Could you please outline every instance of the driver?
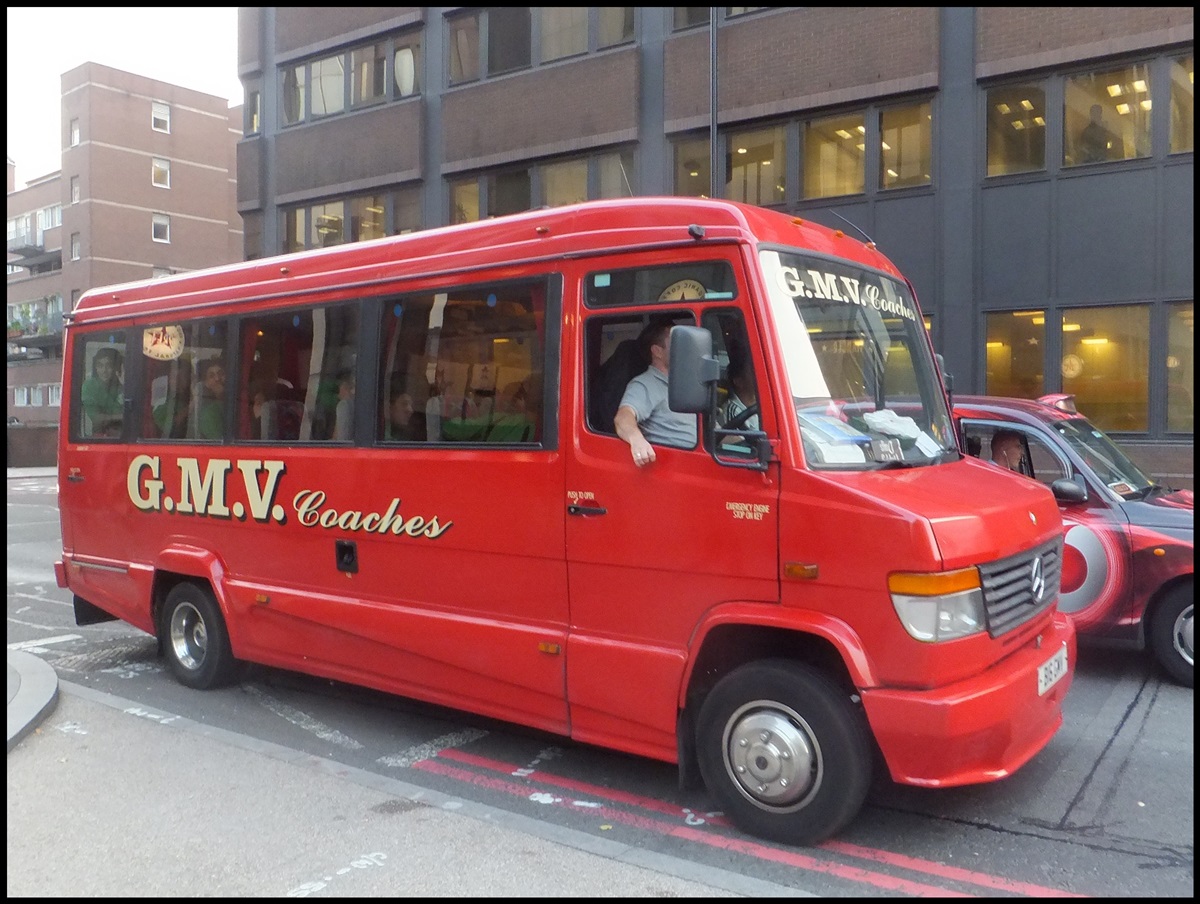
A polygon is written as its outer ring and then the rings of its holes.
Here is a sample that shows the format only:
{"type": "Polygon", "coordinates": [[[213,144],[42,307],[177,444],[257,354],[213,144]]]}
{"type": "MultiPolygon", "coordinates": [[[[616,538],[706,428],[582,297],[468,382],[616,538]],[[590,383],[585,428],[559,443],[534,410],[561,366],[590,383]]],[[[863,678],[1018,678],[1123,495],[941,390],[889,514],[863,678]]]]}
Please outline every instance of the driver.
{"type": "MultiPolygon", "coordinates": [[[[720,412],[719,423],[723,426],[730,424],[741,414],[757,404],[757,397],[753,371],[748,357],[734,346],[729,349],[729,374],[731,386],[730,392],[720,412]]],[[[738,429],[759,430],[759,415],[755,413],[747,415],[741,423],[735,425],[738,429]]]]}

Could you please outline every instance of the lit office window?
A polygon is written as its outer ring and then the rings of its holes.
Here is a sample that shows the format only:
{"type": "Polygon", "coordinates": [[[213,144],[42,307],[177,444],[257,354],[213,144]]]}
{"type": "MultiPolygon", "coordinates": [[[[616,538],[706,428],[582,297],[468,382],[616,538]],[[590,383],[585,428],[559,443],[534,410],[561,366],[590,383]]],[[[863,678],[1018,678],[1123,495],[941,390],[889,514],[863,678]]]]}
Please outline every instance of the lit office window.
{"type": "Polygon", "coordinates": [[[1078,410],[1103,430],[1122,432],[1147,431],[1149,423],[1149,351],[1150,309],[1147,304],[1067,309],[1062,314],[1062,360],[1063,392],[1074,394],[1078,410]]]}
{"type": "Polygon", "coordinates": [[[311,209],[311,218],[312,230],[310,238],[310,247],[326,247],[342,244],[345,240],[344,234],[345,204],[341,200],[327,203],[314,205],[311,209]]]}
{"type": "Polygon", "coordinates": [[[812,120],[803,125],[803,197],[808,198],[821,198],[865,193],[865,114],[857,113],[812,120]]]}
{"type": "Polygon", "coordinates": [[[451,181],[449,185],[450,193],[450,224],[457,224],[476,221],[480,219],[480,204],[478,180],[473,178],[451,181]]]}
{"type": "Polygon", "coordinates": [[[1045,155],[1046,136],[1045,93],[1041,87],[1031,84],[1020,84],[989,89],[987,93],[987,176],[996,176],[1044,170],[1046,166],[1045,155]]]}
{"type": "Polygon", "coordinates": [[[351,50],[351,69],[352,73],[351,92],[351,106],[359,106],[381,102],[385,98],[386,88],[386,77],[385,73],[387,54],[386,43],[377,43],[372,45],[351,50]]]}
{"type": "Polygon", "coordinates": [[[550,206],[559,206],[587,200],[588,164],[586,158],[545,165],[542,169],[542,176],[544,203],[550,206]]]}
{"type": "Polygon", "coordinates": [[[711,190],[709,141],[706,137],[702,139],[687,139],[674,143],[674,185],[673,194],[681,196],[708,196],[711,190]]]}
{"type": "Polygon", "coordinates": [[[169,160],[162,158],[152,158],[152,184],[157,187],[170,188],[170,164],[169,160]]]}
{"type": "Polygon", "coordinates": [[[635,180],[633,154],[628,151],[600,155],[597,161],[599,181],[598,198],[617,198],[633,196],[635,180]]]}
{"type": "Polygon", "coordinates": [[[281,108],[284,126],[304,121],[306,115],[305,95],[306,91],[306,68],[302,65],[286,67],[282,74],[282,98],[281,108]]]}
{"type": "Polygon", "coordinates": [[[932,162],[932,105],[928,102],[889,109],[880,112],[880,189],[891,189],[931,184],[932,162]]]}
{"type": "Polygon", "coordinates": [[[350,215],[350,241],[357,242],[386,236],[386,217],[385,198],[379,194],[349,199],[350,215]]]}
{"type": "Polygon", "coordinates": [[[602,7],[598,9],[599,22],[598,47],[604,48],[631,41],[634,36],[634,7],[602,7]]]}
{"type": "Polygon", "coordinates": [[[311,67],[312,71],[311,110],[314,116],[322,116],[342,112],[345,106],[345,73],[343,57],[339,55],[314,62],[311,67]]]}
{"type": "Polygon", "coordinates": [[[587,52],[588,44],[588,23],[589,7],[541,7],[540,12],[541,38],[541,61],[549,61],[587,52]]]}
{"type": "Polygon", "coordinates": [[[1173,154],[1190,152],[1194,151],[1194,58],[1192,54],[1171,62],[1171,95],[1169,152],[1173,154]]]}
{"type": "Polygon", "coordinates": [[[479,14],[469,14],[456,17],[448,22],[449,38],[449,84],[454,85],[476,80],[480,77],[479,52],[479,14]]]}
{"type": "Polygon", "coordinates": [[[1167,414],[1166,428],[1168,432],[1193,434],[1194,427],[1194,302],[1173,303],[1167,306],[1168,326],[1168,342],[1166,364],[1166,392],[1167,414]]]}
{"type": "Polygon", "coordinates": [[[152,241],[162,243],[170,243],[170,216],[161,214],[154,214],[152,217],[152,241]]]}
{"type": "Polygon", "coordinates": [[[728,136],[728,168],[725,198],[763,206],[777,205],[784,203],[786,190],[785,136],[783,127],[778,126],[753,131],[733,133],[728,136]]]}
{"type": "Polygon", "coordinates": [[[1070,77],[1065,81],[1063,129],[1064,166],[1082,165],[1150,156],[1151,116],[1150,73],[1148,65],[1134,65],[1127,67],[1070,77]]]}
{"type": "Polygon", "coordinates": [[[159,132],[170,133],[170,108],[166,103],[152,102],[152,129],[159,132]]]}
{"type": "Polygon", "coordinates": [[[986,341],[985,394],[1033,399],[1045,394],[1044,351],[1046,344],[1045,311],[1040,309],[989,313],[985,315],[986,341]]]}

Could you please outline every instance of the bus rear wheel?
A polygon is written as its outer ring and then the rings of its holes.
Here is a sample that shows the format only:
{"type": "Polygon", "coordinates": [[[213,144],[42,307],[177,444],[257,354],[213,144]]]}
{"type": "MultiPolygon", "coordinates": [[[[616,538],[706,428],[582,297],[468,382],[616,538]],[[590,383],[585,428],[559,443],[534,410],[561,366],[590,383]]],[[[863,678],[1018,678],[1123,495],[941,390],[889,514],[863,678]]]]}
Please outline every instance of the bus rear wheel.
{"type": "Polygon", "coordinates": [[[209,588],[192,582],[184,582],[175,586],[167,595],[160,618],[159,637],[170,670],[181,683],[191,688],[208,689],[228,684],[234,678],[236,662],[233,656],[224,620],[214,596],[209,588]]]}
{"type": "Polygon", "coordinates": [[[720,681],[704,701],[697,723],[697,755],[705,784],[734,823],[751,834],[787,844],[807,845],[819,843],[840,831],[858,814],[869,790],[872,772],[872,748],[865,719],[844,691],[822,674],[801,664],[784,660],[768,660],[739,667],[720,681]]]}

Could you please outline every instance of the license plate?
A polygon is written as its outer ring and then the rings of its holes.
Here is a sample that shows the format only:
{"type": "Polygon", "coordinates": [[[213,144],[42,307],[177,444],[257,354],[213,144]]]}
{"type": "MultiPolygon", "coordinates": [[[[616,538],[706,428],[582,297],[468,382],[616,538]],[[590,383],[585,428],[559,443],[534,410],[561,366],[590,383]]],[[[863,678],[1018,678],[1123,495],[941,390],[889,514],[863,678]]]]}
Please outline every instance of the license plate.
{"type": "Polygon", "coordinates": [[[1065,642],[1057,653],[1038,668],[1038,692],[1039,696],[1043,695],[1066,675],[1068,670],[1067,650],[1065,642]]]}

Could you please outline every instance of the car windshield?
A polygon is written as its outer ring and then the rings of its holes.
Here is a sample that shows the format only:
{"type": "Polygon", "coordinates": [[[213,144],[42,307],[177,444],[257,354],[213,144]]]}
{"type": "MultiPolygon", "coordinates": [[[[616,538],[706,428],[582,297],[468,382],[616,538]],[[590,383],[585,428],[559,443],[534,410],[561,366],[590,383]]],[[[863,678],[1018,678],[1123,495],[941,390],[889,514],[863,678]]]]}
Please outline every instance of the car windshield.
{"type": "Polygon", "coordinates": [[[1116,494],[1125,499],[1145,498],[1155,486],[1154,482],[1135,465],[1105,433],[1083,418],[1054,422],[1053,427],[1069,445],[1095,473],[1101,482],[1116,494]]]}
{"type": "Polygon", "coordinates": [[[958,455],[949,414],[935,369],[923,321],[906,284],[888,275],[850,262],[763,248],[760,257],[785,360],[788,380],[804,444],[806,462],[814,468],[858,470],[929,465],[958,455]]]}

